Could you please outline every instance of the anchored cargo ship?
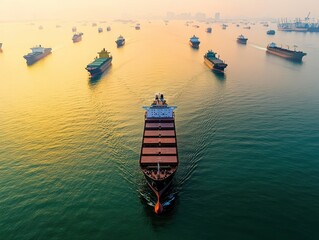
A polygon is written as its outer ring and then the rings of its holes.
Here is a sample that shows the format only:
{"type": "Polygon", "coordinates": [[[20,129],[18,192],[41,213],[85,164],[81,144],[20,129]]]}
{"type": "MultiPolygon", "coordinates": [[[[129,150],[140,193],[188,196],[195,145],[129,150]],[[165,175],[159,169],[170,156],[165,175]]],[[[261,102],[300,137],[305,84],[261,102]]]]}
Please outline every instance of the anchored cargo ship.
{"type": "Polygon", "coordinates": [[[200,44],[199,38],[194,35],[192,35],[194,36],[190,38],[189,43],[192,48],[194,48],[198,49],[199,48],[199,44],[200,44]]]}
{"type": "Polygon", "coordinates": [[[246,44],[248,39],[249,38],[247,38],[243,35],[239,35],[237,39],[237,42],[242,44],[246,44]]]}
{"type": "Polygon", "coordinates": [[[307,54],[301,51],[296,51],[296,49],[293,50],[281,48],[282,47],[276,47],[278,46],[274,43],[270,43],[267,47],[267,53],[268,53],[282,57],[293,61],[298,61],[298,62],[302,61],[302,58],[307,54]]]}
{"type": "Polygon", "coordinates": [[[83,33],[77,33],[73,35],[72,39],[74,43],[78,42],[82,40],[82,37],[83,33]]]}
{"type": "Polygon", "coordinates": [[[162,205],[161,200],[165,192],[171,184],[173,178],[177,170],[179,162],[178,157],[175,123],[175,118],[174,111],[177,107],[173,106],[169,106],[164,98],[163,94],[155,95],[155,99],[150,107],[142,107],[146,110],[145,115],[145,120],[142,144],[139,164],[150,188],[155,194],[158,199],[154,208],[155,213],[159,214],[164,210],[162,205]]]}
{"type": "Polygon", "coordinates": [[[268,30],[267,33],[267,35],[275,35],[275,30],[268,30]]]}
{"type": "Polygon", "coordinates": [[[27,54],[27,55],[22,56],[26,59],[28,65],[30,65],[43,58],[51,53],[52,49],[53,48],[44,48],[40,45],[38,46],[34,46],[36,47],[31,48],[32,52],[27,54]]]}
{"type": "Polygon", "coordinates": [[[206,32],[209,33],[213,32],[212,31],[212,29],[213,28],[210,27],[206,28],[206,32]]]}
{"type": "Polygon", "coordinates": [[[116,42],[118,48],[119,47],[120,47],[124,45],[125,43],[125,38],[121,35],[120,35],[115,42],[116,42]]]}
{"type": "Polygon", "coordinates": [[[112,61],[112,57],[108,51],[103,48],[101,52],[98,52],[99,56],[98,58],[95,58],[95,60],[86,66],[88,67],[84,68],[90,73],[91,77],[93,77],[97,76],[101,74],[110,66],[112,61]]]}
{"type": "Polygon", "coordinates": [[[111,27],[109,25],[106,30],[109,31],[111,31],[111,27]]]}
{"type": "Polygon", "coordinates": [[[216,71],[222,73],[224,73],[224,70],[228,65],[223,61],[216,56],[217,53],[216,53],[211,50],[209,50],[204,56],[204,61],[205,63],[211,70],[216,71]]]}
{"type": "Polygon", "coordinates": [[[98,29],[98,33],[102,33],[103,32],[103,28],[99,27],[98,29]]]}

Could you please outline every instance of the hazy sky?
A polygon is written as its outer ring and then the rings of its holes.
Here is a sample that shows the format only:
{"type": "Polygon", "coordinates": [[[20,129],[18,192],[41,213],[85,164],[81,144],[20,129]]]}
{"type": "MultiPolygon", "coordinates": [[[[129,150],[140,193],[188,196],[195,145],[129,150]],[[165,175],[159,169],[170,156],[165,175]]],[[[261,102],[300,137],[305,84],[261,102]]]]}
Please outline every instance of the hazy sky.
{"type": "Polygon", "coordinates": [[[197,12],[202,12],[212,16],[216,12],[220,12],[222,17],[272,17],[276,18],[281,17],[305,17],[310,10],[312,17],[319,18],[319,0],[157,0],[159,1],[151,0],[0,0],[0,21],[13,20],[51,19],[98,20],[104,20],[118,18],[147,18],[157,16],[165,16],[168,11],[177,13],[186,12],[194,14],[197,12]]]}

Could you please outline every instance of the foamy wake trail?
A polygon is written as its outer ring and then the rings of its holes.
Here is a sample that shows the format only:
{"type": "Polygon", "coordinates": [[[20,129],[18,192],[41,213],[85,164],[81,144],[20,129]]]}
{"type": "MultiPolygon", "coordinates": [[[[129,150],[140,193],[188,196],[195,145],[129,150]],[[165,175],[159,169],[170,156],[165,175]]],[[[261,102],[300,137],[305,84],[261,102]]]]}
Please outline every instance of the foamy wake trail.
{"type": "Polygon", "coordinates": [[[252,44],[251,45],[251,46],[257,49],[265,51],[268,50],[266,48],[262,47],[252,44]]]}

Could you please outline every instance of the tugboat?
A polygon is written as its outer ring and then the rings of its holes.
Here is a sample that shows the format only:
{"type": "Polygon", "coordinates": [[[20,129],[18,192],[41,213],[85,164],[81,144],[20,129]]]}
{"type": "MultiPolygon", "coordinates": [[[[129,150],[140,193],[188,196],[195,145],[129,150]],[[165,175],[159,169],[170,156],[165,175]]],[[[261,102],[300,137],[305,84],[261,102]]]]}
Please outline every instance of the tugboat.
{"type": "Polygon", "coordinates": [[[240,35],[239,35],[237,39],[237,42],[241,44],[246,44],[248,39],[249,38],[244,37],[246,36],[240,35]]]}
{"type": "Polygon", "coordinates": [[[209,26],[206,30],[207,33],[211,33],[212,32],[212,28],[210,27],[209,26]]]}
{"type": "Polygon", "coordinates": [[[192,48],[198,49],[199,48],[199,44],[200,44],[199,38],[194,35],[192,35],[194,36],[190,38],[189,43],[192,48]]]}
{"type": "Polygon", "coordinates": [[[82,37],[83,33],[75,33],[72,38],[73,42],[74,43],[78,42],[82,40],[82,37]]]}
{"type": "Polygon", "coordinates": [[[224,73],[224,70],[228,65],[218,57],[216,57],[216,53],[211,50],[209,50],[204,56],[204,61],[205,63],[211,70],[216,71],[220,73],[224,73]]]}
{"type": "Polygon", "coordinates": [[[272,41],[267,47],[267,53],[268,53],[282,57],[293,61],[300,62],[302,61],[302,58],[308,54],[301,51],[296,51],[296,46],[294,46],[295,48],[294,50],[286,49],[279,47],[274,43],[272,41]]]}
{"type": "Polygon", "coordinates": [[[88,67],[84,68],[90,73],[91,77],[93,77],[97,76],[101,74],[110,66],[112,61],[112,57],[108,51],[103,48],[101,52],[98,52],[99,56],[100,57],[93,59],[95,60],[86,66],[88,67]]]}
{"type": "Polygon", "coordinates": [[[119,47],[120,47],[124,45],[125,43],[125,38],[121,35],[120,35],[115,42],[116,42],[118,48],[119,47]]]}
{"type": "Polygon", "coordinates": [[[52,49],[53,48],[44,48],[40,45],[38,46],[34,46],[36,47],[31,48],[32,52],[27,54],[27,55],[22,56],[26,59],[28,65],[31,65],[37,61],[43,58],[51,53],[52,49]]]}
{"type": "Polygon", "coordinates": [[[175,124],[175,116],[174,111],[177,107],[167,105],[166,101],[164,98],[163,93],[155,96],[154,100],[150,107],[142,107],[146,110],[145,115],[145,120],[142,144],[139,163],[143,173],[151,190],[155,193],[157,200],[154,210],[156,214],[162,213],[164,209],[161,200],[165,192],[171,184],[173,178],[177,170],[179,164],[177,146],[175,124]]]}
{"type": "Polygon", "coordinates": [[[275,30],[268,30],[267,33],[267,35],[275,35],[275,30]]]}

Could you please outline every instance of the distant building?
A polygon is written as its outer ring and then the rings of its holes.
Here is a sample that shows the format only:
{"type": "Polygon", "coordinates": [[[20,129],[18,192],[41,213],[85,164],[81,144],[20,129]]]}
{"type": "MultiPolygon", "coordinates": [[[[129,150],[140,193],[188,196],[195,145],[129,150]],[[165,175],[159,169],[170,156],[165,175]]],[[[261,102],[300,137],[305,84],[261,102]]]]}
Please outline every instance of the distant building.
{"type": "Polygon", "coordinates": [[[218,12],[216,13],[215,14],[215,21],[219,21],[220,19],[220,13],[218,12]]]}
{"type": "Polygon", "coordinates": [[[204,13],[198,12],[197,14],[196,12],[195,19],[198,20],[205,20],[206,18],[206,14],[204,13]]]}

